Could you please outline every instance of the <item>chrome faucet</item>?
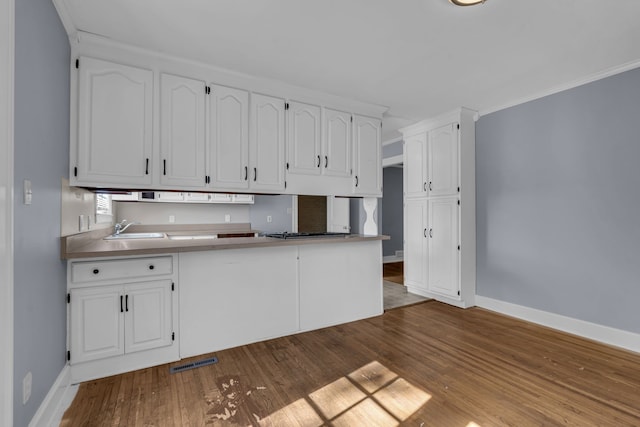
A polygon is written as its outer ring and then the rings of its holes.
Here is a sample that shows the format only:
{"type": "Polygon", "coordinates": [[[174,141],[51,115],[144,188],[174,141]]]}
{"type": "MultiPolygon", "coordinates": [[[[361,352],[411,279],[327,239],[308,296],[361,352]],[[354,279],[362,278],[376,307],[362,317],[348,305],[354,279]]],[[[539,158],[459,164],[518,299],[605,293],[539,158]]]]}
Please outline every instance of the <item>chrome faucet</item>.
{"type": "Polygon", "coordinates": [[[132,225],[140,224],[140,222],[129,222],[128,224],[126,219],[124,219],[120,222],[115,224],[114,228],[115,230],[114,235],[118,235],[123,232],[129,227],[132,225]]]}

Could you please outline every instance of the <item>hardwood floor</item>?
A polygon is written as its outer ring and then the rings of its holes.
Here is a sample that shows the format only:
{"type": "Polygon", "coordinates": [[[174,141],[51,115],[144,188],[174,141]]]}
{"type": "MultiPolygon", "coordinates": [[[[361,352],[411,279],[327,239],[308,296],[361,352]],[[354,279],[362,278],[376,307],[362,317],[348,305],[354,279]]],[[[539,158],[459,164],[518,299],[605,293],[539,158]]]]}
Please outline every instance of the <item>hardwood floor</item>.
{"type": "Polygon", "coordinates": [[[390,311],[380,317],[217,352],[219,363],[174,374],[169,374],[169,367],[200,359],[196,358],[82,384],[74,401],[63,417],[61,426],[202,426],[206,425],[339,426],[390,426],[395,425],[460,427],[568,425],[579,426],[640,426],[640,354],[631,353],[476,308],[464,310],[432,301],[390,311]]]}
{"type": "Polygon", "coordinates": [[[394,262],[390,263],[383,263],[383,278],[388,281],[404,285],[404,273],[403,262],[394,262]]]}

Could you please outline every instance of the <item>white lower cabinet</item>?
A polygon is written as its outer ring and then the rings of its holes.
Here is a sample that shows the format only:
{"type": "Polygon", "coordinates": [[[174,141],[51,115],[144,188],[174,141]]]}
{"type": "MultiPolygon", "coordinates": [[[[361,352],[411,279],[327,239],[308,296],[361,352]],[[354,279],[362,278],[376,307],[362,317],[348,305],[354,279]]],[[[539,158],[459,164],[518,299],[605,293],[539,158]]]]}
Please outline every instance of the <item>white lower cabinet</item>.
{"type": "Polygon", "coordinates": [[[180,356],[184,358],[268,339],[379,315],[383,313],[382,290],[382,253],[381,240],[363,242],[306,244],[278,247],[238,249],[183,253],[179,255],[180,287],[180,356]]]}
{"type": "Polygon", "coordinates": [[[166,280],[119,286],[108,286],[74,289],[70,291],[71,298],[70,315],[73,320],[70,330],[72,359],[72,364],[171,345],[173,332],[171,322],[171,280],[166,280]]]}
{"type": "Polygon", "coordinates": [[[459,207],[457,198],[446,198],[442,199],[430,200],[428,206],[429,229],[427,233],[428,237],[428,276],[427,287],[429,291],[451,297],[460,298],[459,249],[459,207]]]}
{"type": "Polygon", "coordinates": [[[460,299],[459,212],[458,198],[443,198],[441,199],[407,199],[404,206],[405,218],[405,283],[412,291],[432,293],[455,299],[460,299]]]}
{"type": "Polygon", "coordinates": [[[428,221],[427,210],[427,200],[423,199],[407,199],[404,205],[404,277],[405,285],[409,287],[425,288],[426,291],[428,253],[427,226],[428,221]]]}
{"type": "Polygon", "coordinates": [[[379,315],[383,313],[382,284],[382,258],[380,241],[375,242],[363,242],[344,244],[327,244],[300,246],[299,253],[300,297],[300,330],[304,331],[316,329],[379,315]]]}
{"type": "Polygon", "coordinates": [[[120,307],[120,299],[122,295],[122,286],[105,286],[101,287],[70,290],[70,300],[74,302],[70,306],[70,348],[69,352],[74,358],[69,360],[72,364],[124,354],[124,332],[123,328],[124,322],[120,307]]]}
{"type": "Polygon", "coordinates": [[[181,349],[180,356],[184,358],[293,333],[298,330],[298,306],[296,266],[297,258],[297,247],[282,247],[254,248],[181,253],[179,265],[181,289],[180,300],[181,349]]]}
{"type": "Polygon", "coordinates": [[[174,312],[177,307],[176,286],[173,275],[173,256],[69,262],[68,320],[69,324],[68,357],[74,381],[82,381],[178,360],[178,345],[176,341],[177,325],[174,312]]]}

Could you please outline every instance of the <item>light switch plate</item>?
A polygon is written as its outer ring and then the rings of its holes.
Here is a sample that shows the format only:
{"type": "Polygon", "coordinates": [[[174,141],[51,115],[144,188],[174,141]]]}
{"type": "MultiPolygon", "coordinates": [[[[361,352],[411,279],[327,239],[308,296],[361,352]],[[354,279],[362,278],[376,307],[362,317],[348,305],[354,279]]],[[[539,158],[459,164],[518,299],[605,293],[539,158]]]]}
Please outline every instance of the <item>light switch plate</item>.
{"type": "Polygon", "coordinates": [[[30,180],[24,180],[24,204],[27,205],[31,205],[32,203],[32,185],[30,180]]]}

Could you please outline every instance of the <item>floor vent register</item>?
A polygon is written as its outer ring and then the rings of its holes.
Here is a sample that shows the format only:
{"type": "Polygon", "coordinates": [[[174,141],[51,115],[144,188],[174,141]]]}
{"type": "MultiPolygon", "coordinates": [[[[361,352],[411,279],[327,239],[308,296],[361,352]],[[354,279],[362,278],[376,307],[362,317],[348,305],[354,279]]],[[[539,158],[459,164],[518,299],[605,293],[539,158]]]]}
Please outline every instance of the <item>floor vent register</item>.
{"type": "Polygon", "coordinates": [[[170,373],[173,374],[177,372],[180,372],[209,365],[214,364],[218,362],[218,357],[212,357],[202,360],[193,362],[178,366],[172,367],[170,369],[170,373]]]}

